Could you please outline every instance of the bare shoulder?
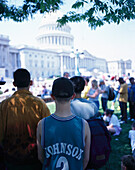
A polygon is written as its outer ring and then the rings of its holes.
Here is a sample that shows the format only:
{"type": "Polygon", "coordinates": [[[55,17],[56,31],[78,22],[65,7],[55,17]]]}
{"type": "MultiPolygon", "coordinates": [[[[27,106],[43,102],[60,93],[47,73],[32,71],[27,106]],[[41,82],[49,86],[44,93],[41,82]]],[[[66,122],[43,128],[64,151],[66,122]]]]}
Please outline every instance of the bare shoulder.
{"type": "Polygon", "coordinates": [[[41,128],[42,126],[43,119],[41,119],[38,123],[38,128],[41,128]]]}
{"type": "Polygon", "coordinates": [[[87,121],[83,119],[85,126],[85,131],[89,131],[90,129],[89,125],[87,121]]]}
{"type": "Polygon", "coordinates": [[[42,125],[42,123],[43,119],[41,119],[38,123],[37,128],[37,132],[40,133],[41,133],[42,125]]]}
{"type": "Polygon", "coordinates": [[[83,120],[86,125],[88,125],[88,123],[84,118],[83,120]]]}

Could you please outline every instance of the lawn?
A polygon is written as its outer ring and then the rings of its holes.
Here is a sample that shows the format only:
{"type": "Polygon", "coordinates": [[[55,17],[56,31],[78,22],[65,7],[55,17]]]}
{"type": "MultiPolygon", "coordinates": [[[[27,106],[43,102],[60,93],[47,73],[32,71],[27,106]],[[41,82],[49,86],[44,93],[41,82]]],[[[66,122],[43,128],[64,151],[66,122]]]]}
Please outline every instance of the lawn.
{"type": "MultiPolygon", "coordinates": [[[[132,154],[131,151],[130,142],[128,138],[128,133],[131,128],[132,121],[128,120],[127,124],[121,124],[122,131],[120,135],[118,136],[112,136],[111,144],[112,150],[111,155],[110,153],[110,157],[107,163],[104,167],[103,167],[98,170],[120,170],[121,168],[121,157],[126,154],[132,154]]],[[[115,103],[115,107],[114,114],[116,114],[120,119],[120,111],[118,105],[119,104],[118,101],[115,103]]],[[[49,108],[51,113],[54,113],[55,109],[55,105],[52,101],[51,103],[47,103],[48,107],[49,108]]],[[[108,108],[112,107],[111,106],[111,102],[108,102],[108,108]]],[[[100,107],[99,111],[102,113],[103,113],[103,111],[101,107],[100,107]]],[[[129,108],[127,109],[128,113],[128,118],[129,116],[129,108]]]]}

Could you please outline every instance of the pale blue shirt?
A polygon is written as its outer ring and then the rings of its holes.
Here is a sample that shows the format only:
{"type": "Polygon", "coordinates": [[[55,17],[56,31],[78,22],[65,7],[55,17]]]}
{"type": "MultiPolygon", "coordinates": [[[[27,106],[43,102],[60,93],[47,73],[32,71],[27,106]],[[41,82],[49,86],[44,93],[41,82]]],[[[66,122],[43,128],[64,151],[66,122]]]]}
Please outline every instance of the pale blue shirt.
{"type": "Polygon", "coordinates": [[[73,99],[71,102],[71,112],[76,115],[87,120],[88,119],[89,119],[94,116],[98,113],[98,109],[94,102],[88,101],[87,99],[79,98],[75,98],[77,99],[73,99]]]}

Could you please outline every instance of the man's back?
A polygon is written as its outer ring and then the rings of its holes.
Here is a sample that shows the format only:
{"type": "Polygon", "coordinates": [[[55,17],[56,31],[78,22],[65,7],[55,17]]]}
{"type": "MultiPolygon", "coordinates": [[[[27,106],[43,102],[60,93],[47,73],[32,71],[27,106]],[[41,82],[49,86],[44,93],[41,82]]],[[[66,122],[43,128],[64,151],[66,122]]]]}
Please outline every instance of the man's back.
{"type": "Polygon", "coordinates": [[[37,157],[36,140],[36,132],[37,124],[42,118],[50,115],[50,112],[46,105],[43,101],[36,97],[35,97],[27,90],[22,89],[17,91],[9,98],[3,101],[0,106],[0,143],[2,143],[3,141],[4,148],[7,152],[7,157],[8,155],[9,162],[16,163],[16,161],[22,163],[33,161],[37,157]]]}
{"type": "Polygon", "coordinates": [[[71,103],[71,112],[76,115],[87,120],[88,119],[89,119],[97,114],[98,110],[95,104],[95,103],[92,102],[82,98],[76,98],[72,100],[71,103]]]}

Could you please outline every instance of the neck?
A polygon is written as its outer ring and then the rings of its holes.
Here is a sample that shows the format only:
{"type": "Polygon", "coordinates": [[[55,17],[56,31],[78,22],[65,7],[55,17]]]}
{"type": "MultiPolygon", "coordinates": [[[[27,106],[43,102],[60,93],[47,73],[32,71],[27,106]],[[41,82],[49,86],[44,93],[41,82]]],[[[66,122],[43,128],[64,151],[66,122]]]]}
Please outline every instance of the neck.
{"type": "Polygon", "coordinates": [[[75,99],[76,98],[81,98],[81,93],[76,93],[75,99]]]}
{"type": "Polygon", "coordinates": [[[29,92],[29,87],[21,87],[23,88],[17,87],[17,90],[28,90],[29,92]]]}
{"type": "Polygon", "coordinates": [[[72,115],[70,108],[70,101],[68,102],[64,102],[60,103],[59,101],[59,103],[56,101],[55,100],[56,106],[56,110],[54,114],[60,117],[67,117],[71,115],[72,115]]]}

